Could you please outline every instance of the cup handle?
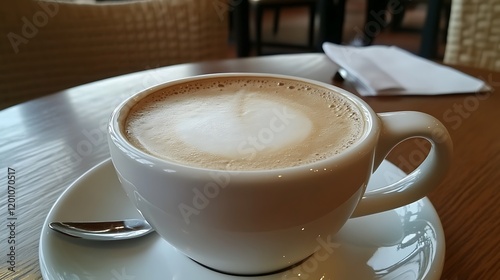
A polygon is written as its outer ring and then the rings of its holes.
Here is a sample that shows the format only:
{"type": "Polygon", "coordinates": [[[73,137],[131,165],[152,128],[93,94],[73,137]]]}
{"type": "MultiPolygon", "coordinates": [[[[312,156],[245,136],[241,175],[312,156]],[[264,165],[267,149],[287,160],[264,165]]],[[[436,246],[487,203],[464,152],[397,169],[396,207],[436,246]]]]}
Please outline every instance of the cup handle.
{"type": "Polygon", "coordinates": [[[435,118],[425,113],[409,111],[398,112],[382,113],[378,114],[382,127],[375,152],[374,163],[374,170],[379,166],[390,151],[398,144],[406,139],[418,137],[428,140],[431,144],[431,149],[423,162],[412,172],[397,182],[365,193],[351,217],[357,217],[393,209],[409,204],[425,196],[434,188],[439,185],[446,175],[451,163],[452,153],[453,147],[450,135],[443,124],[435,118]]]}

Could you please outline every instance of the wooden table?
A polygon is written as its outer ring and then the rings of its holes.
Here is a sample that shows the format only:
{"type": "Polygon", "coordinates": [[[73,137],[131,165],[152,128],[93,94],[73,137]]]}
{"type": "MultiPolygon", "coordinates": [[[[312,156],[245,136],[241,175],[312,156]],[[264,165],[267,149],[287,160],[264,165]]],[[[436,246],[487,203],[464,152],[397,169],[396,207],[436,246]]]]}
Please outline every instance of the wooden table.
{"type": "MultiPolygon", "coordinates": [[[[0,157],[2,174],[0,178],[1,199],[0,218],[2,222],[0,243],[0,279],[41,279],[38,258],[38,245],[41,228],[48,211],[61,193],[79,176],[93,166],[109,157],[105,134],[106,123],[113,108],[125,98],[147,86],[174,79],[197,74],[221,72],[266,72],[300,76],[330,83],[337,68],[324,54],[301,54],[239,59],[172,66],[113,78],[77,87],[0,111],[0,157]],[[15,217],[16,264],[15,273],[9,272],[6,254],[10,233],[7,229],[8,217],[15,217]],[[9,216],[8,201],[10,193],[16,204],[13,216],[9,216]],[[15,182],[6,180],[9,172],[15,174],[15,182]],[[7,186],[13,182],[16,192],[10,191],[7,186]]],[[[500,279],[500,203],[500,128],[498,124],[500,117],[500,73],[466,68],[459,68],[464,71],[487,81],[494,89],[492,93],[438,96],[374,97],[363,98],[378,112],[404,110],[416,110],[429,113],[441,120],[448,128],[454,141],[454,160],[449,174],[441,186],[429,195],[442,221],[446,239],[446,259],[442,279],[452,280],[473,279],[500,279]]],[[[420,161],[426,149],[420,142],[408,141],[388,157],[395,164],[408,171],[420,161]]],[[[339,83],[343,87],[352,90],[349,84],[339,83]]]]}

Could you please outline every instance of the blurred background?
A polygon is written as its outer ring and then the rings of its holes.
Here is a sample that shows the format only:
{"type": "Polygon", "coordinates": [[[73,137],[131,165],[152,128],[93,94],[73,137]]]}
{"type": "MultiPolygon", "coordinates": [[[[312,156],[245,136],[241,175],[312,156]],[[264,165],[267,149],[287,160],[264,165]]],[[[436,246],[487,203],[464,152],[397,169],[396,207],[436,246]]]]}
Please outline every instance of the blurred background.
{"type": "MultiPolygon", "coordinates": [[[[376,35],[373,44],[382,45],[394,45],[414,53],[418,55],[422,36],[422,31],[426,17],[427,11],[427,0],[403,0],[405,7],[405,12],[400,23],[395,24],[392,18],[392,14],[388,11],[386,15],[387,26],[376,35]]],[[[306,7],[287,7],[280,10],[279,26],[276,33],[273,32],[274,19],[275,15],[273,9],[265,10],[264,13],[262,27],[262,41],[268,43],[303,45],[307,45],[308,35],[309,9],[306,7]]],[[[342,44],[350,44],[365,27],[365,21],[368,0],[346,0],[345,16],[342,40],[342,44]]],[[[439,34],[437,54],[433,59],[440,61],[443,59],[446,42],[447,17],[444,10],[442,13],[439,34]]],[[[263,46],[263,54],[270,54],[300,52],[300,50],[288,48],[271,47],[263,46]]],[[[255,15],[255,11],[251,9],[250,22],[250,34],[253,42],[255,42],[255,15]]],[[[315,31],[316,37],[318,32],[318,16],[316,16],[315,31]]],[[[253,48],[250,55],[256,55],[255,50],[253,48]]],[[[230,52],[230,56],[236,56],[234,52],[230,52]]]]}

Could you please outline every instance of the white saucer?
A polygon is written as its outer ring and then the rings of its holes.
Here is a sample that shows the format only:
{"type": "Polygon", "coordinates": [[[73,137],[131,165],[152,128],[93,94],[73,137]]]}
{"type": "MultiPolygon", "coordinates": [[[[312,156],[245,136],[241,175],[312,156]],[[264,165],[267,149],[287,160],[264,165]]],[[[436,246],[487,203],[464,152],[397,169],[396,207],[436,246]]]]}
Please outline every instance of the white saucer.
{"type": "MultiPolygon", "coordinates": [[[[391,211],[349,220],[330,245],[298,266],[289,270],[271,275],[248,277],[226,275],[208,269],[192,261],[180,253],[155,233],[143,238],[125,241],[105,242],[95,242],[73,239],[54,232],[47,227],[48,222],[58,220],[102,220],[141,217],[121,189],[110,159],[92,169],[78,179],[61,195],[52,208],[44,224],[41,234],[39,253],[41,270],[44,279],[103,279],[122,280],[126,279],[229,280],[252,278],[252,280],[305,279],[325,280],[330,279],[354,279],[358,280],[385,279],[439,279],[444,261],[445,242],[442,226],[433,206],[427,198],[391,211]]],[[[402,177],[404,173],[389,162],[384,162],[372,178],[368,188],[374,189],[402,177]]]]}

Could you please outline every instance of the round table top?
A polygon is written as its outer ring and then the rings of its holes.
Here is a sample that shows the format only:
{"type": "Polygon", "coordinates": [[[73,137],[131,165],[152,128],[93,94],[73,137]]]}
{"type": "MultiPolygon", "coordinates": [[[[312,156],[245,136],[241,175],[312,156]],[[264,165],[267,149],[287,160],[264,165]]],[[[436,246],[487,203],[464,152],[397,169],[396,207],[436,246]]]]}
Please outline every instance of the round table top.
{"type": "MultiPolygon", "coordinates": [[[[41,275],[38,261],[38,246],[42,224],[51,207],[63,191],[77,178],[90,168],[109,157],[106,135],[106,125],[111,112],[125,98],[146,87],[170,80],[200,74],[224,72],[262,72],[299,76],[337,85],[354,92],[354,88],[346,82],[335,82],[331,80],[338,68],[323,53],[280,55],[185,64],[166,67],[111,78],[83,85],[11,107],[0,111],[0,126],[2,134],[0,141],[1,166],[4,175],[0,178],[3,202],[0,218],[3,222],[0,279],[40,279],[41,275]],[[9,240],[4,225],[15,217],[16,263],[15,269],[9,269],[4,249],[9,247],[9,240]],[[14,210],[8,203],[10,199],[15,198],[14,210]],[[9,181],[9,175],[15,175],[15,179],[9,181]]],[[[449,174],[441,185],[429,195],[441,219],[446,239],[446,256],[442,279],[500,279],[500,208],[498,204],[500,197],[500,131],[498,123],[500,119],[500,74],[486,70],[458,67],[462,71],[484,80],[493,87],[493,92],[434,96],[362,97],[377,112],[411,110],[426,112],[441,120],[448,129],[454,141],[454,157],[449,174]]],[[[406,141],[392,151],[388,159],[405,171],[409,171],[419,163],[426,148],[417,141],[406,141]]]]}

